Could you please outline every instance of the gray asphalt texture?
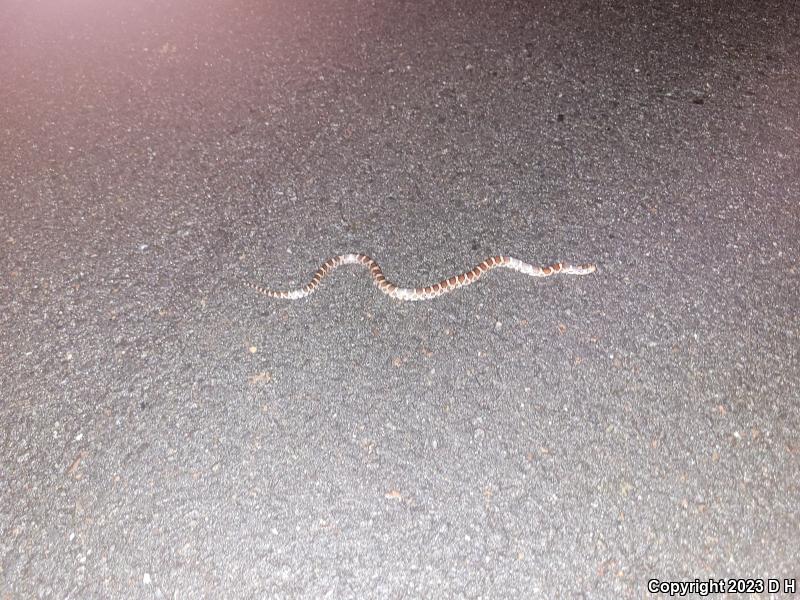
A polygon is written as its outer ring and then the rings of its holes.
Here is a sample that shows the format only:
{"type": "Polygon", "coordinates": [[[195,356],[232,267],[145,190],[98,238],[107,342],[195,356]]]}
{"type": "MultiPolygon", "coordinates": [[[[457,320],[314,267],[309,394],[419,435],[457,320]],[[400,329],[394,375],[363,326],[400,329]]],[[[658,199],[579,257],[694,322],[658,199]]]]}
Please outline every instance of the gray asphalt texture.
{"type": "Polygon", "coordinates": [[[800,578],[800,16],[793,2],[485,2],[361,0],[321,2],[122,2],[8,0],[0,8],[0,598],[640,598],[650,579],[800,578]],[[326,258],[342,252],[367,252],[401,286],[431,283],[499,253],[534,262],[596,262],[595,275],[541,280],[498,269],[473,285],[429,302],[399,303],[380,294],[363,268],[343,266],[307,301],[270,301],[242,285],[245,279],[280,288],[302,285],[326,258]]]}

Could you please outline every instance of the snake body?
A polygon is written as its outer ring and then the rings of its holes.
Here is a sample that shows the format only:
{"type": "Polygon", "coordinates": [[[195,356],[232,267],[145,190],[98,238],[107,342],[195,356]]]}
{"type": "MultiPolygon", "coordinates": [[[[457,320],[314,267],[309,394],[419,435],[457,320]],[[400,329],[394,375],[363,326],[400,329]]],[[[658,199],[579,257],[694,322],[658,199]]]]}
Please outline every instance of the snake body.
{"type": "Polygon", "coordinates": [[[508,268],[533,277],[546,277],[557,274],[582,275],[593,273],[596,268],[594,264],[570,265],[558,262],[547,266],[536,266],[508,256],[494,256],[486,259],[472,269],[459,275],[448,278],[426,287],[408,288],[399,287],[387,279],[376,261],[364,254],[343,254],[328,259],[315,273],[309,282],[304,287],[287,291],[271,290],[249,281],[244,284],[269,298],[296,300],[308,296],[318,289],[321,280],[341,265],[360,264],[369,269],[374,283],[380,291],[392,298],[402,301],[415,301],[432,299],[475,282],[485,273],[497,267],[508,268]]]}

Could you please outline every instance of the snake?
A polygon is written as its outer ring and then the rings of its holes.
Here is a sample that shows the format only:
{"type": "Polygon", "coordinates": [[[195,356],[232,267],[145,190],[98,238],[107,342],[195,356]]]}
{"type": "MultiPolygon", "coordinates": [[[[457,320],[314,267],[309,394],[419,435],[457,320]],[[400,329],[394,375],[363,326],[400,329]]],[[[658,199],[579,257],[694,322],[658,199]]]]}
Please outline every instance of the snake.
{"type": "Polygon", "coordinates": [[[399,287],[386,278],[377,262],[366,254],[341,254],[325,261],[304,287],[290,290],[273,290],[246,280],[245,285],[270,298],[292,300],[302,299],[312,294],[319,288],[321,281],[333,271],[343,265],[359,264],[369,269],[374,284],[383,294],[400,301],[418,301],[432,299],[473,283],[490,270],[500,267],[510,269],[532,277],[547,277],[558,274],[571,275],[586,275],[595,272],[596,268],[595,264],[572,265],[558,262],[545,266],[536,266],[509,256],[494,256],[487,258],[469,271],[442,280],[432,285],[421,287],[407,288],[399,287]]]}

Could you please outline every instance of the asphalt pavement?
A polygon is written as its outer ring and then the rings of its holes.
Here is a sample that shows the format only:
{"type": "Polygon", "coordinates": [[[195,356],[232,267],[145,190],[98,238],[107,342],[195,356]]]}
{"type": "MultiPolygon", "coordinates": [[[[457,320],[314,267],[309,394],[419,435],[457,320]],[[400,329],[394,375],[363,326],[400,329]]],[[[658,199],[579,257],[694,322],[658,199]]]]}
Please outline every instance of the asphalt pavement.
{"type": "Polygon", "coordinates": [[[732,589],[768,597],[772,579],[786,592],[800,575],[800,12],[793,2],[522,2],[345,0],[257,1],[8,0],[0,4],[0,599],[393,598],[642,598],[652,592],[732,589]],[[488,256],[509,255],[536,264],[595,263],[595,274],[535,279],[502,268],[435,300],[402,304],[380,293],[363,267],[341,266],[304,301],[268,300],[243,282],[281,289],[303,286],[326,258],[346,252],[368,253],[399,286],[427,285],[471,268],[488,256]]]}

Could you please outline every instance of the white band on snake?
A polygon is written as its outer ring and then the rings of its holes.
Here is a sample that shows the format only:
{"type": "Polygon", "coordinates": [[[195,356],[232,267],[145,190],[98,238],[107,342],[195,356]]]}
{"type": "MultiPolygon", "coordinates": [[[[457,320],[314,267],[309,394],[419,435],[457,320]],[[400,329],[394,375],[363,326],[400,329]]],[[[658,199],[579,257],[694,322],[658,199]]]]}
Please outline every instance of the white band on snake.
{"type": "Polygon", "coordinates": [[[576,275],[586,275],[594,272],[596,268],[594,264],[587,264],[575,266],[558,262],[548,266],[535,266],[512,257],[504,256],[489,257],[469,271],[443,280],[430,286],[413,288],[402,288],[387,280],[378,264],[369,256],[362,254],[344,254],[329,259],[317,270],[308,284],[301,288],[285,291],[272,290],[250,282],[244,284],[269,298],[294,300],[304,298],[317,290],[322,279],[328,275],[339,266],[349,264],[361,264],[369,269],[374,283],[380,291],[392,298],[402,301],[415,301],[432,299],[473,283],[488,271],[498,267],[508,268],[533,277],[546,277],[557,274],[576,275]]]}

